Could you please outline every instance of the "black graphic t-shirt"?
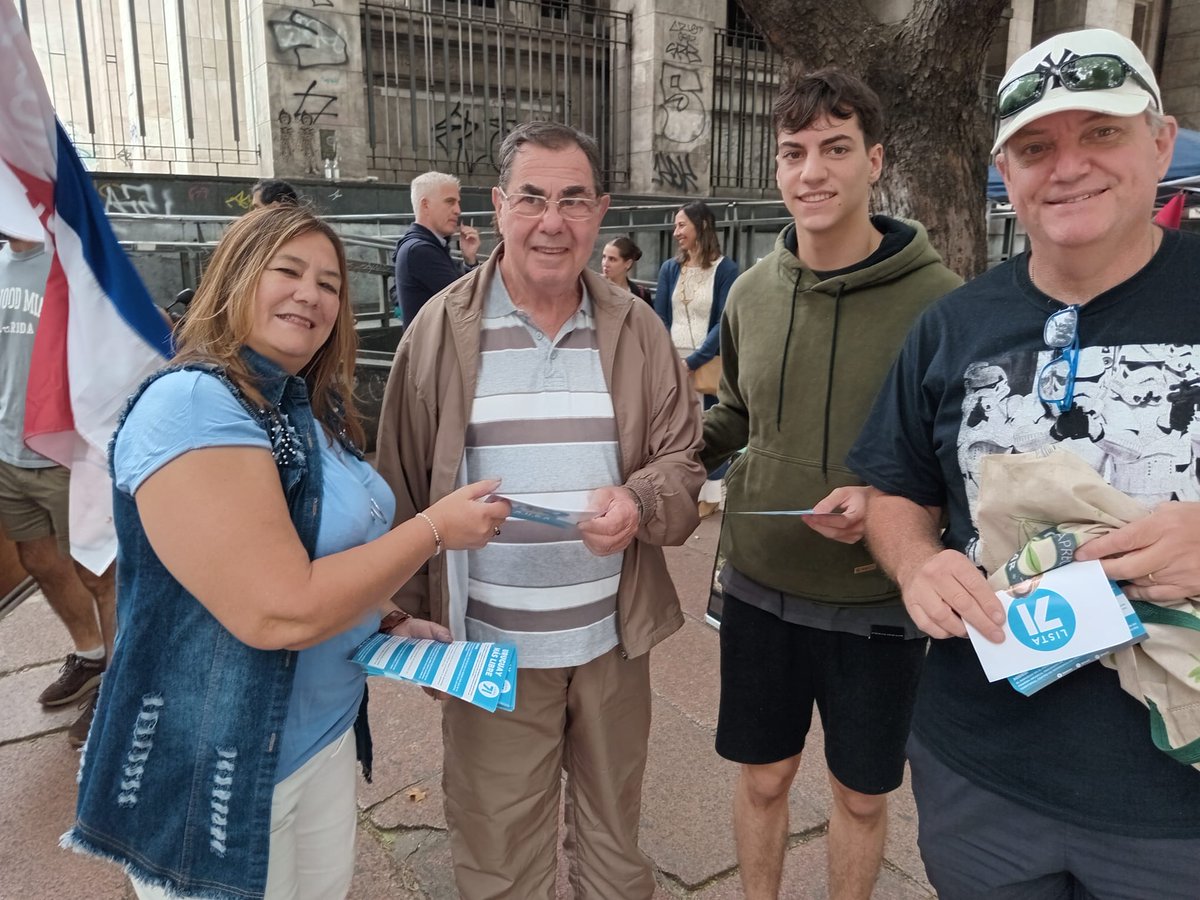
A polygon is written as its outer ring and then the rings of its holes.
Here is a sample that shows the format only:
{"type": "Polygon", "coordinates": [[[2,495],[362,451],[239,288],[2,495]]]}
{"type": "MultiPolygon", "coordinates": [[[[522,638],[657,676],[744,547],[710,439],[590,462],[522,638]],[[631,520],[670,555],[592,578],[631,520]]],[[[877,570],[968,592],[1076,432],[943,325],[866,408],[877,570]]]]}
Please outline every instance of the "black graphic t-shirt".
{"type": "MultiPolygon", "coordinates": [[[[921,504],[944,507],[949,515],[944,543],[976,559],[975,517],[981,459],[991,453],[1026,452],[1057,443],[1088,461],[1113,485],[1150,506],[1164,500],[1200,501],[1200,237],[1169,230],[1153,260],[1132,278],[1079,308],[1079,353],[1073,405],[1062,414],[1038,400],[1037,373],[1057,353],[1042,342],[1046,317],[1064,306],[1036,289],[1029,279],[1024,254],[994,269],[934,304],[916,323],[847,462],[868,483],[921,504]]],[[[1020,696],[1006,681],[989,684],[967,639],[934,640],[918,697],[913,730],[944,762],[982,786],[1053,817],[1114,833],[1145,837],[1200,837],[1200,771],[1175,762],[1152,746],[1145,707],[1121,690],[1115,672],[1092,663],[1031,697],[1020,696]]]]}

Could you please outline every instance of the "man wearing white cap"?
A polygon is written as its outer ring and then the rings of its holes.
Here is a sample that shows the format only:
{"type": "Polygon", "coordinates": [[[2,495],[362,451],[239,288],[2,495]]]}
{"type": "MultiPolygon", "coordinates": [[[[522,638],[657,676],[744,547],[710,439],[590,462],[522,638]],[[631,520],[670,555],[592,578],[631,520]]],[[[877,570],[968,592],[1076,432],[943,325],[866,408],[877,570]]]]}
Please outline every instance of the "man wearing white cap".
{"type": "Polygon", "coordinates": [[[971,452],[970,435],[985,426],[995,452],[1026,452],[1056,446],[1074,451],[1114,484],[1114,471],[1139,473],[1117,485],[1154,510],[1146,518],[1087,544],[1075,558],[1100,560],[1131,598],[1158,603],[1200,594],[1200,510],[1196,451],[1200,402],[1200,238],[1151,224],[1156,185],[1170,163],[1178,125],[1162,112],[1155,76],[1133,42],[1105,29],[1060,34],[1023,55],[1008,72],[997,95],[1000,126],[993,152],[1018,218],[1029,235],[1030,249],[943,298],[918,319],[847,462],[856,473],[883,492],[867,513],[867,540],[877,559],[898,584],[913,620],[934,639],[918,694],[909,751],[920,822],[919,840],[928,875],[940,898],[1196,898],[1200,889],[1200,771],[1154,748],[1147,709],[1121,690],[1116,672],[1094,663],[1026,698],[1003,681],[988,683],[966,635],[965,621],[995,641],[1002,640],[1003,610],[978,568],[977,507],[981,454],[971,452]],[[1007,397],[984,397],[975,372],[1002,372],[1007,397]],[[1122,388],[1130,378],[1166,388],[1131,392],[1122,388]],[[1159,465],[1168,443],[1178,465],[1159,465]]]}

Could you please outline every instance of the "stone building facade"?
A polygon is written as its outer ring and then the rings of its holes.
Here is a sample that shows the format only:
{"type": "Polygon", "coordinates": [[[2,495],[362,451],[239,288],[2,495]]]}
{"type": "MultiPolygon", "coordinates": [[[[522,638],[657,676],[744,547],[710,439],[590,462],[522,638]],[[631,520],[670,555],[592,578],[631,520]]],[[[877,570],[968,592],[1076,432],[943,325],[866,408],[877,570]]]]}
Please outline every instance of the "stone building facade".
{"type": "MultiPolygon", "coordinates": [[[[116,175],[163,174],[233,178],[275,177],[401,183],[432,167],[457,173],[465,184],[483,186],[495,181],[494,151],[508,128],[532,117],[571,121],[600,139],[609,187],[623,194],[770,196],[773,189],[773,142],[768,117],[779,62],[747,27],[734,0],[600,0],[596,7],[573,0],[94,0],[21,0],[20,9],[64,123],[92,170],[116,175]]],[[[994,81],[1027,48],[1058,30],[1103,25],[1132,36],[1159,71],[1166,107],[1185,127],[1200,128],[1200,0],[1012,0],[996,37],[986,74],[994,81]]],[[[914,0],[874,0],[880,18],[902,19],[914,0]]],[[[137,193],[117,198],[122,211],[138,211],[137,193]]]]}

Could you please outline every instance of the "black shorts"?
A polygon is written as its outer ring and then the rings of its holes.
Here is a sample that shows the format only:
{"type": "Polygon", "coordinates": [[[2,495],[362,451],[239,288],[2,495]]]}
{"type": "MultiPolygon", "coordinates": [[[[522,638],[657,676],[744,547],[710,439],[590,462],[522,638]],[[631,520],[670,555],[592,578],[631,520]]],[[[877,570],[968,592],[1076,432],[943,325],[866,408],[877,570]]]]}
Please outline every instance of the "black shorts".
{"type": "Polygon", "coordinates": [[[815,702],[824,727],[826,762],[831,773],[846,787],[863,794],[882,794],[896,789],[903,780],[905,750],[919,678],[924,663],[928,639],[870,638],[785,622],[726,593],[720,632],[721,660],[721,692],[716,742],[718,755],[741,764],[769,764],[795,756],[803,750],[815,702]]]}

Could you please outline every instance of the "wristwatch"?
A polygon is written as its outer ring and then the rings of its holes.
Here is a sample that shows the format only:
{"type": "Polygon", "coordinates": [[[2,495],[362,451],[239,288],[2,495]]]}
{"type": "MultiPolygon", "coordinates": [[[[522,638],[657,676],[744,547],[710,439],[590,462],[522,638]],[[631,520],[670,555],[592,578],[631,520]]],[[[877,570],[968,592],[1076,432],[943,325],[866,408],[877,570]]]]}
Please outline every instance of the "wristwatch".
{"type": "Polygon", "coordinates": [[[386,614],[379,623],[379,631],[385,633],[411,618],[411,614],[403,610],[397,609],[386,614]]]}

